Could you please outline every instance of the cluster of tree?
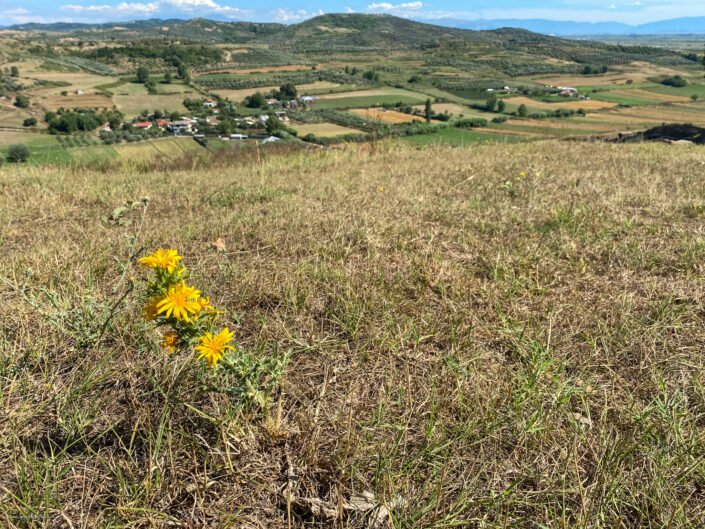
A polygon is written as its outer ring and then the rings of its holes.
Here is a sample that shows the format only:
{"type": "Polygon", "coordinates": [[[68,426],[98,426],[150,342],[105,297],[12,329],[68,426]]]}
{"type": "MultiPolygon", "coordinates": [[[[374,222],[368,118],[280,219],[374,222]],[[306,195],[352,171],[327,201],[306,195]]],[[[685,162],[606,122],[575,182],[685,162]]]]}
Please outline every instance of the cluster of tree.
{"type": "Polygon", "coordinates": [[[487,126],[487,120],[480,118],[464,118],[456,121],[453,125],[457,128],[470,128],[483,127],[487,126]]]}
{"type": "Polygon", "coordinates": [[[581,73],[584,75],[593,75],[606,73],[609,71],[609,67],[607,65],[597,66],[589,65],[585,65],[582,69],[581,73]]]}
{"type": "Polygon", "coordinates": [[[150,139],[166,135],[167,133],[155,127],[148,130],[135,130],[130,124],[126,124],[127,126],[121,130],[103,131],[100,134],[100,138],[104,144],[109,145],[125,142],[131,143],[150,139]]]}
{"type": "Polygon", "coordinates": [[[674,87],[684,87],[688,85],[688,81],[679,75],[674,76],[665,78],[660,81],[662,85],[674,87]]]}
{"type": "Polygon", "coordinates": [[[115,130],[119,127],[123,120],[123,114],[117,110],[99,111],[91,109],[78,109],[72,110],[60,109],[56,112],[48,112],[45,116],[45,120],[48,124],[48,129],[51,134],[70,134],[78,132],[86,132],[93,131],[106,122],[115,130]]]}
{"type": "Polygon", "coordinates": [[[189,66],[212,64],[223,60],[223,52],[216,47],[203,45],[167,44],[151,41],[145,41],[137,44],[115,47],[102,47],[80,52],[81,57],[107,62],[117,62],[124,57],[135,60],[161,60],[177,68],[181,64],[189,66]]]}

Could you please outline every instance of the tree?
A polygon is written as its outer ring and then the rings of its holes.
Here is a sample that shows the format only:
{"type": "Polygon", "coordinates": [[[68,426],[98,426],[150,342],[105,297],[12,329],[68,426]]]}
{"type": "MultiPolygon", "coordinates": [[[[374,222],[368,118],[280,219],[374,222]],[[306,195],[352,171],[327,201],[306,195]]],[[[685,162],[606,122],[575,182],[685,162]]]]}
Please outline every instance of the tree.
{"type": "Polygon", "coordinates": [[[23,126],[28,127],[32,127],[37,125],[37,119],[33,117],[29,117],[31,118],[26,118],[23,122],[23,126]]]}
{"type": "Polygon", "coordinates": [[[146,66],[141,66],[137,68],[136,74],[137,82],[145,84],[149,79],[150,73],[146,66]]]}
{"type": "Polygon", "coordinates": [[[498,104],[497,105],[497,110],[499,113],[503,113],[506,109],[506,104],[504,100],[499,100],[498,104]]]}
{"type": "Polygon", "coordinates": [[[525,104],[521,104],[518,108],[517,113],[519,117],[526,117],[528,114],[528,109],[526,105],[525,104]]]}
{"type": "Polygon", "coordinates": [[[190,81],[190,74],[187,67],[183,63],[179,63],[177,66],[177,73],[178,77],[182,79],[185,83],[189,83],[190,81]]]}
{"type": "Polygon", "coordinates": [[[228,135],[232,133],[234,129],[234,123],[229,120],[225,120],[218,123],[216,127],[219,134],[228,135]]]}
{"type": "Polygon", "coordinates": [[[164,75],[163,82],[165,84],[171,84],[172,82],[172,75],[170,71],[166,71],[164,75]]]}
{"type": "Polygon", "coordinates": [[[10,71],[10,75],[13,77],[19,77],[19,68],[16,66],[12,66],[10,71]]]}
{"type": "Polygon", "coordinates": [[[148,79],[144,84],[149,94],[156,94],[157,92],[156,84],[154,80],[152,79],[148,79]]]}
{"type": "Polygon", "coordinates": [[[429,122],[430,124],[433,115],[432,104],[431,100],[429,97],[426,101],[425,106],[425,118],[428,124],[429,122]]]}
{"type": "Polygon", "coordinates": [[[697,94],[693,94],[692,96],[691,94],[691,100],[695,102],[696,101],[700,98],[699,97],[697,94]]]}
{"type": "Polygon", "coordinates": [[[264,95],[260,92],[256,92],[250,96],[246,97],[244,102],[246,107],[251,108],[262,108],[266,106],[266,99],[264,95]]]}
{"type": "Polygon", "coordinates": [[[26,145],[22,144],[15,144],[17,145],[12,145],[8,148],[8,152],[6,158],[8,162],[15,163],[21,163],[25,162],[29,159],[30,155],[30,150],[26,145]]]}
{"type": "Polygon", "coordinates": [[[279,94],[279,99],[284,101],[297,99],[298,95],[297,89],[294,84],[289,82],[284,84],[280,87],[279,94]]]}
{"type": "Polygon", "coordinates": [[[270,114],[265,126],[268,134],[273,135],[280,131],[284,129],[283,125],[279,119],[273,114],[270,114]]]}
{"type": "Polygon", "coordinates": [[[498,103],[498,99],[496,94],[493,91],[488,97],[486,103],[486,109],[493,112],[496,108],[498,103]]]}
{"type": "Polygon", "coordinates": [[[19,108],[26,108],[29,106],[30,102],[27,96],[22,95],[18,95],[16,98],[14,105],[19,108]]]}

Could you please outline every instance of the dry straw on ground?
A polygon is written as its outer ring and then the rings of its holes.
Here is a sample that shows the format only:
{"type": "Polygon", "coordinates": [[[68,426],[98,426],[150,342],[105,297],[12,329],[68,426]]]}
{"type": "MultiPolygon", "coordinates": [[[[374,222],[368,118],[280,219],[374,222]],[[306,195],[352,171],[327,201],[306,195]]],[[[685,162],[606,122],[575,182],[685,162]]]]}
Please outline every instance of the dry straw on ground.
{"type": "Polygon", "coordinates": [[[544,142],[454,149],[416,149],[393,143],[242,158],[233,165],[159,164],[148,171],[136,166],[113,169],[2,167],[0,177],[0,527],[110,527],[269,528],[393,526],[399,528],[700,528],[705,526],[704,269],[705,151],[695,147],[544,142]],[[236,326],[237,343],[254,354],[267,354],[275,344],[292,355],[267,417],[237,411],[228,396],[203,392],[192,377],[175,384],[175,372],[140,319],[138,302],[130,296],[106,326],[106,316],[135,270],[121,266],[140,247],[177,247],[193,262],[194,281],[213,294],[236,326]],[[128,199],[151,198],[137,244],[129,244],[141,225],[138,207],[114,223],[107,215],[128,199]]]}

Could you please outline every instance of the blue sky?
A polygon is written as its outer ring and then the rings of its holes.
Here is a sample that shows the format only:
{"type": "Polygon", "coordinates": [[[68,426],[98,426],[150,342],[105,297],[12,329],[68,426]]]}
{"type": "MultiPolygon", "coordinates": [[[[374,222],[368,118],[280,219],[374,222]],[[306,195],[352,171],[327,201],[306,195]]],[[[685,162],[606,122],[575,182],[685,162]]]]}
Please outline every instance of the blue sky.
{"type": "Polygon", "coordinates": [[[327,12],[385,13],[418,19],[438,19],[447,18],[465,20],[506,18],[590,21],[616,21],[634,24],[686,16],[705,16],[705,2],[701,0],[688,2],[668,0],[467,0],[460,2],[449,0],[314,0],[310,1],[292,0],[270,0],[266,2],[255,0],[0,0],[0,25],[33,22],[47,22],[64,21],[93,22],[155,18],[190,18],[196,16],[229,20],[272,21],[293,23],[327,12]]]}

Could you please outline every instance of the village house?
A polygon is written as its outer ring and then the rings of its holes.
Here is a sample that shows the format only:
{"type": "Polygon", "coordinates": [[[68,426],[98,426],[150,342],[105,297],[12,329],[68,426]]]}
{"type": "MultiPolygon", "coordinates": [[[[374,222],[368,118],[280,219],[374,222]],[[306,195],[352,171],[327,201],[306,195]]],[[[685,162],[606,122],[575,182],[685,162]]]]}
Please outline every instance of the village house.
{"type": "Polygon", "coordinates": [[[180,120],[169,123],[168,128],[169,132],[175,135],[190,134],[193,132],[193,128],[191,120],[180,120]]]}
{"type": "Polygon", "coordinates": [[[134,125],[135,128],[142,130],[148,130],[152,128],[152,122],[148,121],[142,121],[140,122],[136,122],[134,125]]]}
{"type": "Polygon", "coordinates": [[[218,105],[219,104],[215,101],[211,99],[206,99],[205,101],[204,99],[203,105],[208,108],[216,108],[218,105]]]}

